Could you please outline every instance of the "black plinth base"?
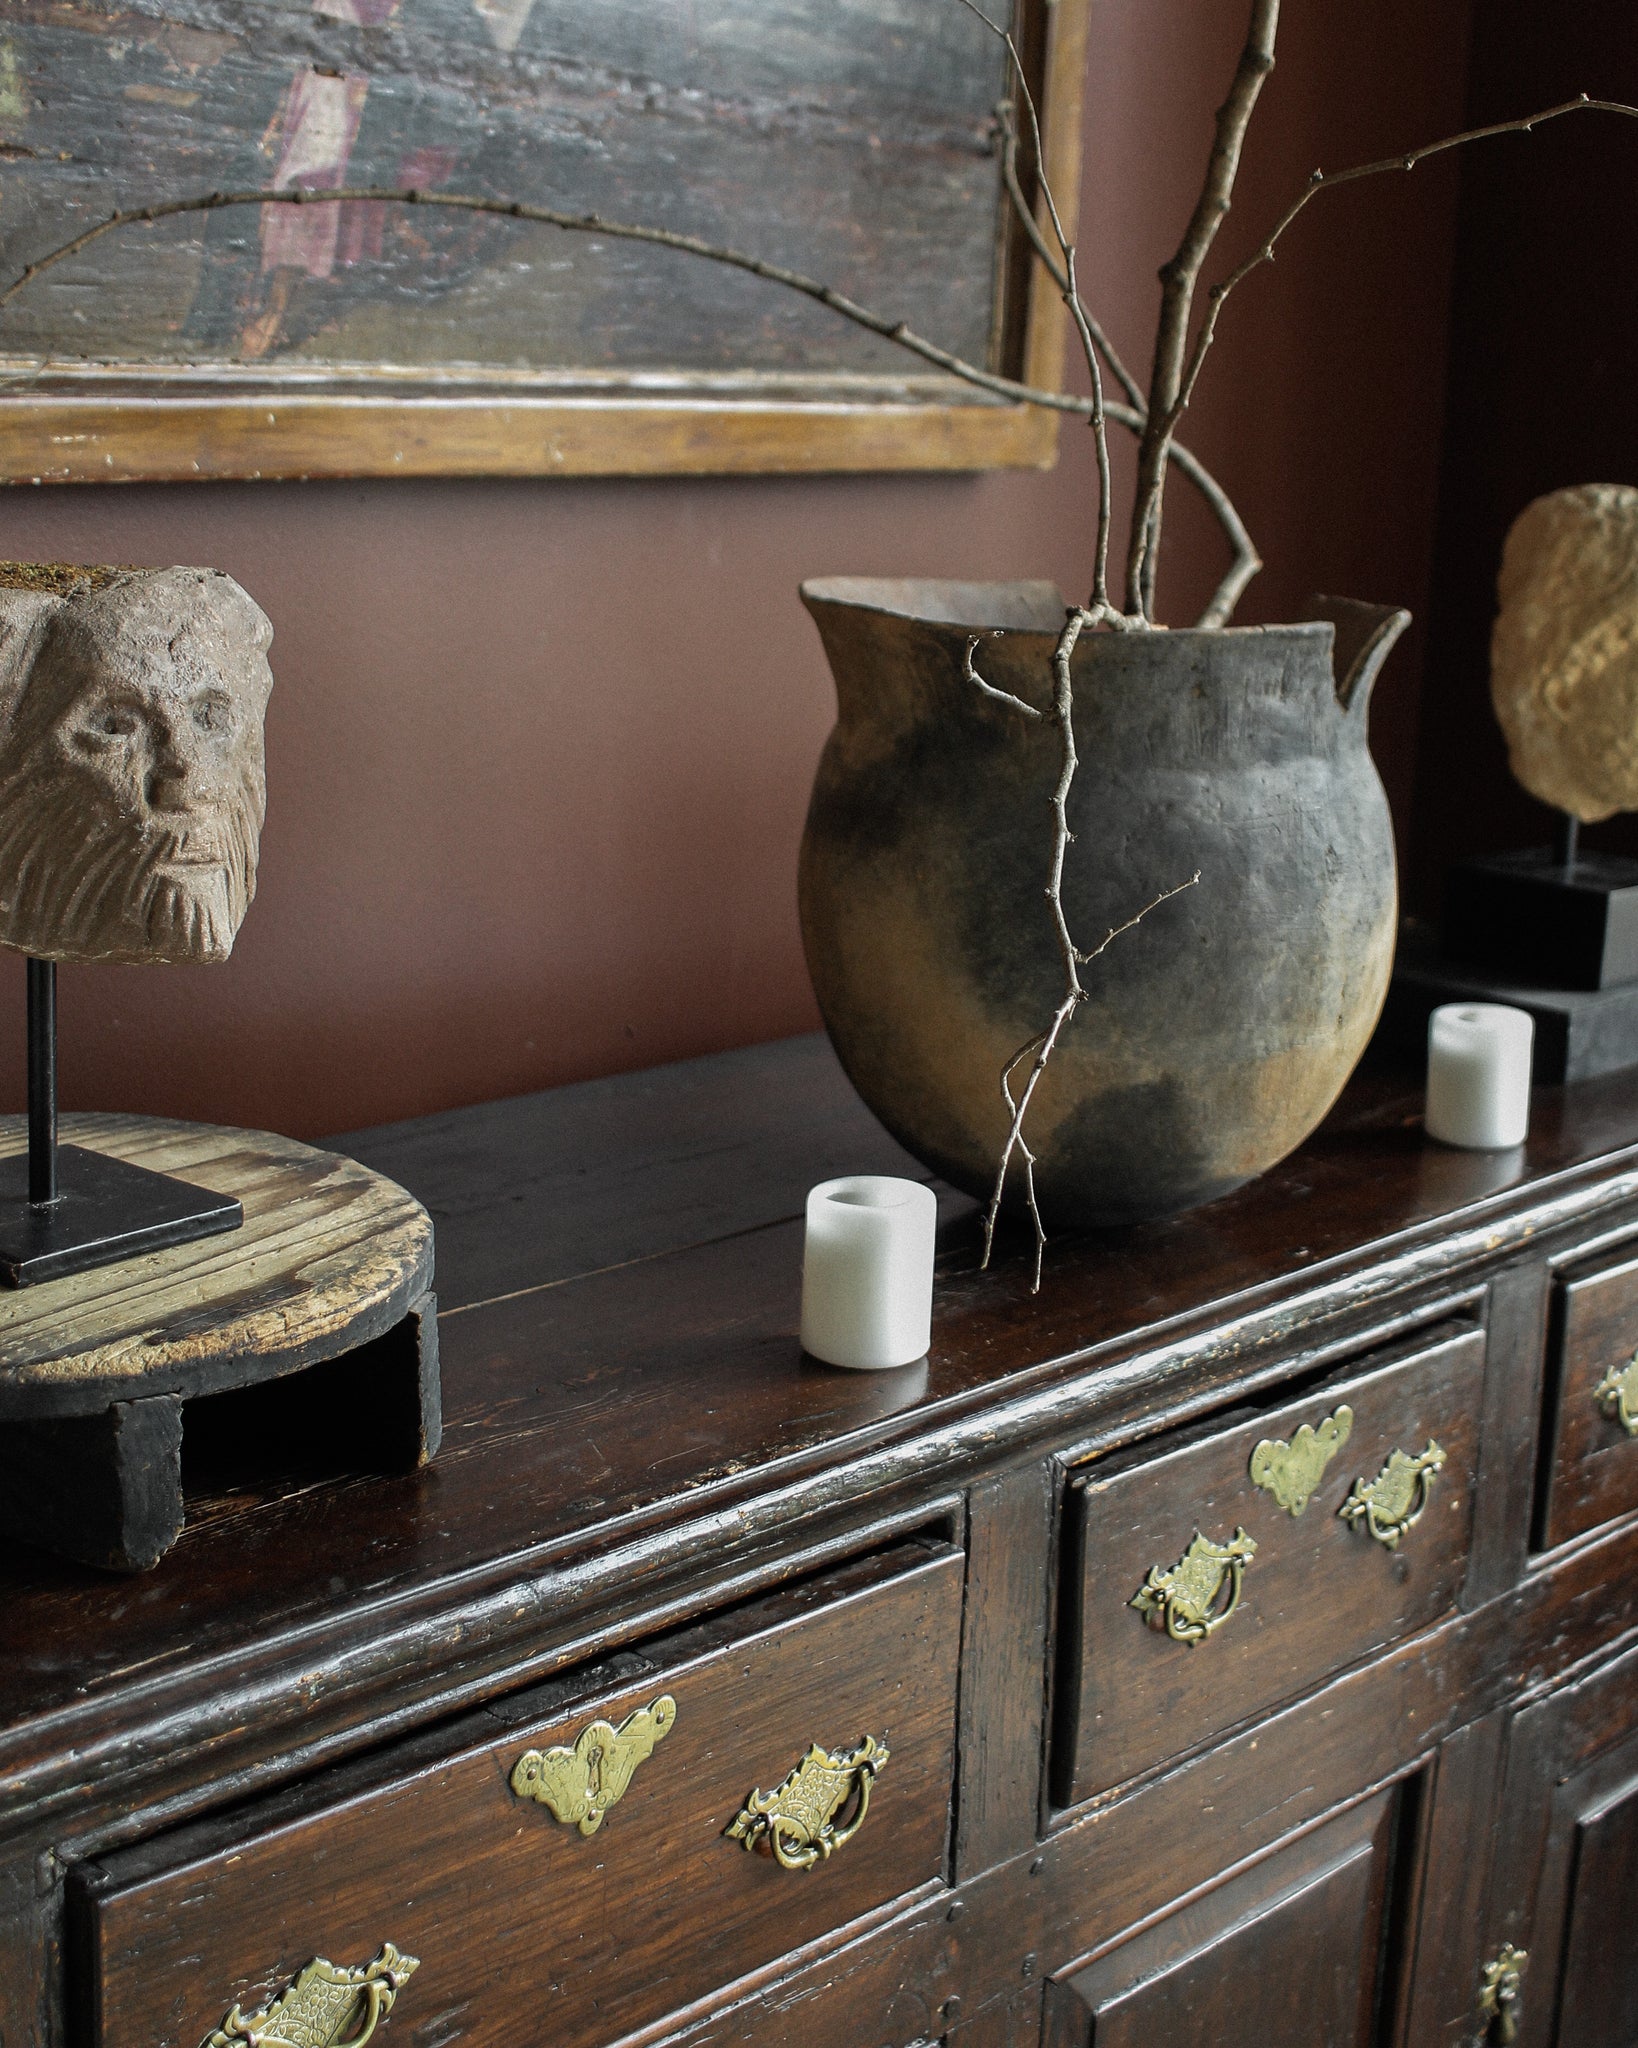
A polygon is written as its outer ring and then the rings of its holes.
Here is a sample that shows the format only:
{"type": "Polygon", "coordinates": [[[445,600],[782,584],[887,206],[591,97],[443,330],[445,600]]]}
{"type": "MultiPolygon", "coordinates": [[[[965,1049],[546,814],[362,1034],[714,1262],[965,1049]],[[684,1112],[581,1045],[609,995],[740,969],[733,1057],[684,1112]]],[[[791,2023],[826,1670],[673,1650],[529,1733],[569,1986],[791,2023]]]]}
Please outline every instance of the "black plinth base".
{"type": "Polygon", "coordinates": [[[1533,1078],[1537,1084],[1553,1084],[1590,1078],[1638,1064],[1638,984],[1595,991],[1543,988],[1439,958],[1429,935],[1411,929],[1402,934],[1391,987],[1374,1043],[1377,1049],[1425,1064],[1428,1020],[1433,1008],[1452,1002],[1497,1002],[1529,1011],[1535,1022],[1533,1078]]]}
{"type": "Polygon", "coordinates": [[[16,1287],[62,1277],[237,1228],[244,1219],[239,1201],[102,1153],[65,1145],[57,1150],[58,1200],[43,1206],[28,1202],[28,1161],[25,1153],[0,1159],[0,1283],[16,1287]]]}
{"type": "Polygon", "coordinates": [[[435,1297],[428,1292],[387,1332],[340,1357],[279,1379],[192,1400],[175,1393],[119,1402],[99,1414],[30,1420],[0,1419],[0,1535],[107,1571],[134,1572],[151,1568],[175,1544],[184,1526],[187,1494],[285,1490],[349,1474],[408,1472],[427,1462],[439,1449],[442,1427],[435,1297]]]}
{"type": "Polygon", "coordinates": [[[1559,991],[1601,991],[1638,981],[1638,861],[1606,855],[1580,855],[1567,864],[1551,849],[1534,849],[1471,860],[1453,868],[1447,882],[1441,947],[1447,959],[1507,980],[1559,991]]]}

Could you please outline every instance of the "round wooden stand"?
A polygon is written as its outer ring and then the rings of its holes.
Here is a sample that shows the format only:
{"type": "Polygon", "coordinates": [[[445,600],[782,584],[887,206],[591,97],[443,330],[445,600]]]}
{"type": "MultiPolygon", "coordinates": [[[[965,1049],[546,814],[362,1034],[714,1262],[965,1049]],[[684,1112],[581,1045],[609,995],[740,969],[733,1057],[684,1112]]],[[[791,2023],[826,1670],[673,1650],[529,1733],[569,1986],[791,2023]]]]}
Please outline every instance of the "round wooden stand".
{"type": "MultiPolygon", "coordinates": [[[[237,1417],[258,1429],[303,1429],[309,1441],[335,1443],[338,1469],[407,1470],[433,1457],[441,1437],[431,1219],[403,1188],[349,1159],[269,1134],[127,1116],[65,1116],[63,1140],[240,1200],[245,1219],[238,1229],[0,1295],[0,1531],[103,1568],[137,1570],[157,1562],[183,1526],[181,1452],[185,1403],[203,1438],[242,1391],[281,1381],[277,1406],[237,1417]]],[[[27,1148],[26,1121],[0,1117],[0,1160],[27,1148]]]]}

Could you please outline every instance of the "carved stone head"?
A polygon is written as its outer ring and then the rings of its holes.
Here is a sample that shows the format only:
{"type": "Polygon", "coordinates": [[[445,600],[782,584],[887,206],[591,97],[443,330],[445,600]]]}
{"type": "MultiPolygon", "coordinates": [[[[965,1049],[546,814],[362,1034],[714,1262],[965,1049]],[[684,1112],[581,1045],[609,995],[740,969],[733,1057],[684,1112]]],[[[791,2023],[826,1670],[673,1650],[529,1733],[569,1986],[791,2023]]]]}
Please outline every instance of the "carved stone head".
{"type": "Polygon", "coordinates": [[[1532,502],[1518,518],[1507,539],[1499,581],[1500,612],[1492,635],[1492,696],[1516,778],[1532,794],[1589,824],[1638,805],[1638,488],[1589,484],[1555,492],[1532,502]]]}
{"type": "Polygon", "coordinates": [[[0,563],[0,943],[41,958],[85,962],[203,962],[225,960],[254,894],[260,831],[265,813],[263,723],[272,680],[266,656],[273,634],[266,616],[231,578],[215,570],[177,567],[155,570],[0,563]]]}

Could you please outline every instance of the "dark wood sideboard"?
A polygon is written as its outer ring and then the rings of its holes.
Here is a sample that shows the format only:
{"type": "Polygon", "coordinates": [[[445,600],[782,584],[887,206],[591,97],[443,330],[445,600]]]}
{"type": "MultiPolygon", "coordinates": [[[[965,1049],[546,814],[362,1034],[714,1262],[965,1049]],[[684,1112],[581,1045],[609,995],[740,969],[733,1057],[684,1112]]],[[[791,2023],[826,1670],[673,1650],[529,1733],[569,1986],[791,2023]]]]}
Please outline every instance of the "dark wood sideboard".
{"type": "Polygon", "coordinates": [[[948,1200],[931,1362],[888,1375],[848,1375],[802,1361],[795,1342],[803,1192],[837,1171],[909,1171],[814,1038],[465,1111],[338,1141],[421,1196],[436,1217],[446,1433],[438,1462],[412,1477],[322,1478],[335,1449],[282,1424],[277,1401],[233,1395],[185,1413],[189,1526],[156,1572],[118,1580],[15,1550],[0,1563],[0,2038],[7,2048],[192,2048],[244,2025],[317,1959],[358,1968],[393,1946],[419,1962],[377,2024],[383,2048],[599,2048],[617,2042],[1048,2048],[1359,2048],[1481,2041],[1631,2048],[1638,2023],[1638,1372],[1622,1380],[1638,1346],[1638,1076],[1543,1092],[1523,1154],[1459,1154],[1423,1140],[1415,1076],[1363,1074],[1310,1145],[1238,1196],[1167,1224],[1053,1244],[1038,1298],[1022,1243],[981,1274],[971,1203],[948,1200]],[[792,1869],[729,1832],[753,1791],[772,1792],[815,1746],[838,1756],[835,1852],[792,1869]],[[556,1769],[568,1819],[530,1794],[556,1769]]]}

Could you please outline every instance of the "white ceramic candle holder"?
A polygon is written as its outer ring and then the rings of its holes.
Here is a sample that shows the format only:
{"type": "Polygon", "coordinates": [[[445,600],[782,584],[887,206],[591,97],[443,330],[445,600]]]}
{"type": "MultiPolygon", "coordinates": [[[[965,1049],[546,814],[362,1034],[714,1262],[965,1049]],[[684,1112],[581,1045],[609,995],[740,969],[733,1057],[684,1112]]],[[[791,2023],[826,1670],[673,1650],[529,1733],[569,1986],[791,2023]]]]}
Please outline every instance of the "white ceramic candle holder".
{"type": "Polygon", "coordinates": [[[819,1184],[807,1196],[800,1341],[805,1351],[824,1362],[855,1370],[885,1370],[923,1359],[929,1349],[937,1206],[932,1190],[919,1182],[884,1176],[850,1176],[819,1184]]]}
{"type": "Polygon", "coordinates": [[[1430,1017],[1425,1127],[1429,1135],[1448,1144],[1469,1149],[1507,1149],[1523,1143],[1528,1128],[1534,1023],[1529,1013],[1511,1006],[1483,1003],[1453,1003],[1436,1008],[1430,1017]]]}

